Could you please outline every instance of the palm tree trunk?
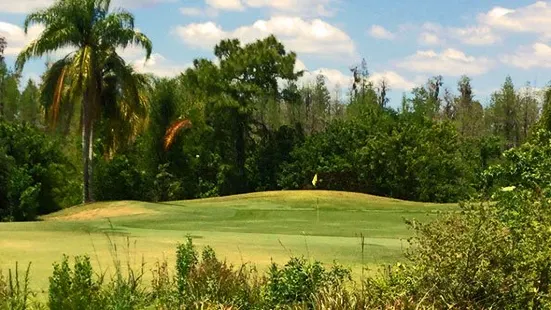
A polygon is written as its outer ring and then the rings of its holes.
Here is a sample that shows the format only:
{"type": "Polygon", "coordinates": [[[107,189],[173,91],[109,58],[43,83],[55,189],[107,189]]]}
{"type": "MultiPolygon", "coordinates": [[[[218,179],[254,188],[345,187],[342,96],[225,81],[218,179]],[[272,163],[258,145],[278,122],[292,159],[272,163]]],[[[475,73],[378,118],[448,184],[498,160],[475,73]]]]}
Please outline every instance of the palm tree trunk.
{"type": "Polygon", "coordinates": [[[86,94],[83,103],[82,124],[83,122],[82,131],[82,149],[83,171],[83,203],[93,202],[92,186],[91,184],[92,174],[92,167],[93,145],[93,133],[92,116],[91,114],[92,110],[92,106],[89,94],[86,94]]]}

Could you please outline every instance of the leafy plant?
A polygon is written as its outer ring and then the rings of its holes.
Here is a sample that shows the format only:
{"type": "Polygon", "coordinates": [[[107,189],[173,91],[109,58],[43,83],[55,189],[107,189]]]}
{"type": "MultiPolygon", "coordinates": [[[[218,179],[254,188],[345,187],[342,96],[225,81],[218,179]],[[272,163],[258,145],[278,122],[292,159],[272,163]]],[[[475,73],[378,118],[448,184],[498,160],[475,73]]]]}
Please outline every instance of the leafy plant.
{"type": "Polygon", "coordinates": [[[37,216],[50,213],[65,207],[65,203],[75,202],[75,197],[71,182],[77,175],[75,170],[61,151],[59,142],[41,132],[37,129],[28,124],[20,123],[11,123],[0,121],[0,221],[17,221],[34,220],[37,216]]]}
{"type": "Polygon", "coordinates": [[[35,292],[30,289],[30,270],[31,264],[28,265],[24,274],[20,275],[19,264],[16,261],[15,270],[9,269],[7,280],[0,270],[0,309],[21,310],[31,309],[35,304],[32,299],[35,297],[35,292]]]}

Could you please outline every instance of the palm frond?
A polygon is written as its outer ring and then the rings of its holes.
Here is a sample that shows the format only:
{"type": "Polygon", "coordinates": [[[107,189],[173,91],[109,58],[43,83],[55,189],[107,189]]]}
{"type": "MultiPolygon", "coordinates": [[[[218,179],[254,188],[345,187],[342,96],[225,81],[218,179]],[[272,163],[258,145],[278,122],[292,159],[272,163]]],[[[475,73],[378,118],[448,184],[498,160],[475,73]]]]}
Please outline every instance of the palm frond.
{"type": "Polygon", "coordinates": [[[44,55],[68,46],[75,46],[74,41],[74,32],[67,28],[62,30],[51,30],[46,29],[41,35],[26,46],[19,54],[16,60],[15,66],[17,71],[21,71],[28,60],[34,57],[41,57],[44,55]]]}
{"type": "Polygon", "coordinates": [[[122,58],[113,51],[105,60],[102,66],[103,70],[101,101],[102,115],[105,120],[105,142],[108,153],[112,153],[118,149],[133,141],[144,130],[148,123],[149,107],[149,95],[152,83],[149,75],[138,73],[131,66],[126,64],[122,58]]]}
{"type": "Polygon", "coordinates": [[[60,108],[61,100],[63,94],[65,81],[65,75],[67,71],[67,69],[65,66],[62,70],[58,80],[57,83],[54,93],[53,101],[52,106],[52,116],[53,126],[55,126],[58,118],[60,108]]]}
{"type": "Polygon", "coordinates": [[[166,131],[165,134],[163,141],[164,143],[164,149],[167,151],[172,144],[177,134],[181,129],[186,128],[190,128],[192,125],[191,121],[186,119],[181,119],[172,123],[166,131]]]}
{"type": "Polygon", "coordinates": [[[109,29],[101,30],[102,32],[110,34],[108,36],[104,36],[101,42],[101,46],[105,49],[108,47],[113,46],[120,47],[124,49],[132,45],[136,46],[141,47],[145,50],[146,54],[146,60],[148,60],[152,53],[152,42],[147,36],[140,32],[133,29],[116,27],[113,27],[109,29]]]}
{"type": "Polygon", "coordinates": [[[55,62],[45,73],[41,87],[41,101],[43,106],[50,121],[50,125],[55,126],[56,123],[59,117],[59,112],[61,108],[62,102],[67,101],[67,97],[69,93],[68,81],[70,77],[68,78],[67,73],[72,62],[72,56],[70,55],[55,62]]]}
{"type": "Polygon", "coordinates": [[[72,77],[72,86],[73,92],[78,93],[83,93],[87,89],[87,85],[89,81],[93,79],[93,63],[92,56],[93,58],[91,47],[86,46],[75,53],[72,63],[70,65],[70,74],[72,77]]]}

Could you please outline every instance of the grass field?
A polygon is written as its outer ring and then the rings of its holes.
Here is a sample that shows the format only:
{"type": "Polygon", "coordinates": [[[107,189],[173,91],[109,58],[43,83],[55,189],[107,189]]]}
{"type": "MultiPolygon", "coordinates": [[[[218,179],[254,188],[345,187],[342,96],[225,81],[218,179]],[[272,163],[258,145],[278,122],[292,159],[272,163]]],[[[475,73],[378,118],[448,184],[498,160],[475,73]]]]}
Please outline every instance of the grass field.
{"type": "Polygon", "coordinates": [[[359,272],[362,261],[360,233],[365,236],[364,264],[373,268],[382,264],[396,261],[401,258],[402,248],[408,244],[404,239],[411,235],[404,222],[404,218],[424,220],[440,211],[454,210],[457,206],[408,202],[360,194],[322,191],[284,191],[249,194],[236,196],[166,203],[116,202],[99,203],[71,208],[45,217],[40,222],[0,224],[0,268],[4,270],[14,266],[17,260],[21,266],[31,262],[32,282],[40,290],[46,289],[53,262],[61,260],[63,254],[72,255],[89,254],[96,265],[105,271],[112,263],[114,242],[117,247],[116,251],[123,261],[130,260],[137,267],[143,257],[149,270],[157,260],[167,259],[172,262],[176,245],[190,235],[198,246],[210,245],[223,257],[234,263],[251,262],[262,268],[267,266],[271,261],[284,262],[292,255],[302,255],[329,263],[335,260],[359,272]]]}

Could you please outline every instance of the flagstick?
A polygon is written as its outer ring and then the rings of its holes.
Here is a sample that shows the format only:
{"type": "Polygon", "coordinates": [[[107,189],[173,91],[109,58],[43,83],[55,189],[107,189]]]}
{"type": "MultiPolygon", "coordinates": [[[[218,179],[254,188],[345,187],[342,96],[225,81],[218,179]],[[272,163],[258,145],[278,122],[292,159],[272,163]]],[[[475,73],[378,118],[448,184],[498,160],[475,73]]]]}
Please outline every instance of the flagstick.
{"type": "Polygon", "coordinates": [[[319,224],[319,198],[317,198],[317,221],[319,224]]]}

